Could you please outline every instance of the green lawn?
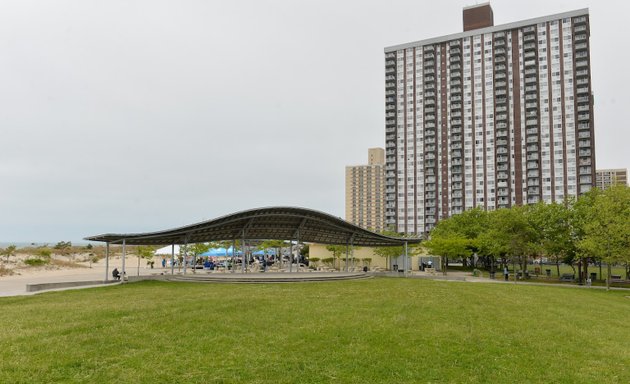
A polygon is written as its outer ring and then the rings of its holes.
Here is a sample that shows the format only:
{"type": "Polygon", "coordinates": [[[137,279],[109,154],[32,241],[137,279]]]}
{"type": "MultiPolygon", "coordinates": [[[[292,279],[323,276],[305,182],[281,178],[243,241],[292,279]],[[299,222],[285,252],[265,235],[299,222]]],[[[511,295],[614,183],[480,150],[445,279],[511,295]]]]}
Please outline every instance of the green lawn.
{"type": "Polygon", "coordinates": [[[148,282],[0,299],[0,321],[4,328],[0,338],[0,382],[13,383],[329,383],[452,383],[522,382],[545,383],[630,383],[630,292],[518,285],[451,282],[395,278],[356,281],[262,285],[242,285],[148,282]]]}

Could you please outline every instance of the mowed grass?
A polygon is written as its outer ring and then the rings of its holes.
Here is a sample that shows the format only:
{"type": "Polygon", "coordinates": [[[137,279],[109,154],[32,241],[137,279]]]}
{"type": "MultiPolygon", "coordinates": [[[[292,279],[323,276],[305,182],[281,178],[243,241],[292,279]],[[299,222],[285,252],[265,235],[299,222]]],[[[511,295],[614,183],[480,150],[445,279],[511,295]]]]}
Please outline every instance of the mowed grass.
{"type": "Polygon", "coordinates": [[[630,383],[630,292],[502,284],[483,284],[395,278],[384,278],[358,281],[253,285],[149,282],[0,299],[0,358],[0,382],[19,383],[83,382],[166,383],[482,383],[530,382],[537,383],[630,383]]]}

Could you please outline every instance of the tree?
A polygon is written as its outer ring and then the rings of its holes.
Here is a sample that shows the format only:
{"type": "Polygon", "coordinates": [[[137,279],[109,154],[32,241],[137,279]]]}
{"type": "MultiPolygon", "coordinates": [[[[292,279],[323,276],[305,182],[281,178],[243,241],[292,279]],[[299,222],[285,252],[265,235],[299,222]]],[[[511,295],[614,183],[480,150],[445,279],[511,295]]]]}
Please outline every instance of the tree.
{"type": "Polygon", "coordinates": [[[4,254],[6,257],[6,263],[8,263],[10,257],[15,255],[17,247],[14,245],[10,245],[1,253],[4,254]]]}
{"type": "Polygon", "coordinates": [[[137,276],[139,276],[140,260],[141,259],[148,259],[147,264],[153,263],[150,260],[154,257],[154,253],[156,249],[156,248],[152,246],[138,246],[136,249],[136,254],[138,258],[137,269],[137,276]]]}
{"type": "Polygon", "coordinates": [[[188,248],[189,253],[193,255],[193,273],[196,273],[196,263],[197,257],[201,254],[206,252],[210,249],[212,248],[211,243],[195,243],[191,245],[188,248]]]}
{"type": "Polygon", "coordinates": [[[279,263],[279,268],[282,268],[282,257],[281,250],[284,245],[285,245],[284,241],[280,240],[276,240],[271,239],[263,241],[260,245],[260,249],[275,249],[276,251],[276,256],[277,260],[279,263]]]}
{"type": "Polygon", "coordinates": [[[594,189],[585,195],[583,212],[585,216],[584,227],[584,235],[579,243],[580,249],[597,256],[606,261],[608,270],[607,289],[609,289],[612,264],[619,262],[629,263],[630,259],[630,187],[621,185],[615,185],[603,192],[594,189]]]}
{"type": "Polygon", "coordinates": [[[346,252],[346,246],[340,245],[328,245],[327,244],[326,249],[333,254],[333,258],[337,261],[337,266],[334,268],[341,270],[340,259],[341,255],[345,252],[346,252]]]}
{"type": "Polygon", "coordinates": [[[441,266],[443,274],[447,274],[448,258],[464,258],[470,256],[470,241],[461,235],[452,233],[437,233],[434,235],[432,234],[430,239],[423,244],[426,249],[432,254],[441,256],[441,266]]]}
{"type": "Polygon", "coordinates": [[[72,247],[72,243],[70,241],[64,242],[66,241],[59,241],[54,247],[54,249],[58,250],[58,253],[63,256],[67,256],[70,252],[72,247]]]}
{"type": "Polygon", "coordinates": [[[557,275],[560,276],[559,262],[567,258],[572,259],[576,253],[577,242],[576,241],[576,225],[575,218],[580,216],[575,216],[573,206],[575,202],[571,199],[567,199],[564,203],[554,203],[548,204],[541,202],[527,207],[527,217],[532,227],[537,233],[537,238],[540,249],[544,255],[555,260],[557,271],[557,275]]]}
{"type": "Polygon", "coordinates": [[[484,252],[495,256],[505,257],[509,256],[514,264],[518,262],[525,274],[527,270],[527,261],[529,256],[536,253],[538,249],[536,242],[537,233],[531,225],[526,216],[526,211],[527,207],[516,206],[514,207],[501,209],[489,212],[489,221],[488,229],[480,238],[479,243],[484,252]]]}

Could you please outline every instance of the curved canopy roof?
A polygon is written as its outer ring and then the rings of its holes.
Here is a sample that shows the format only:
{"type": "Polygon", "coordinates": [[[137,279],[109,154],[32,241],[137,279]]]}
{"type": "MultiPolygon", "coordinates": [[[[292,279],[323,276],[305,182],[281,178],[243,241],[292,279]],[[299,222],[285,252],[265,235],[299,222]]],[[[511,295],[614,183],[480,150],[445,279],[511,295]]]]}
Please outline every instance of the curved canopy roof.
{"type": "Polygon", "coordinates": [[[284,240],[298,240],[302,242],[307,242],[344,245],[350,243],[356,246],[397,246],[406,243],[418,243],[422,240],[415,238],[398,238],[381,235],[364,229],[341,219],[325,213],[309,209],[292,207],[268,207],[239,212],[211,220],[178,228],[161,231],[144,233],[114,234],[106,234],[87,237],[84,240],[114,243],[125,243],[131,245],[159,245],[208,242],[214,241],[246,239],[251,240],[265,240],[269,239],[284,240]]]}

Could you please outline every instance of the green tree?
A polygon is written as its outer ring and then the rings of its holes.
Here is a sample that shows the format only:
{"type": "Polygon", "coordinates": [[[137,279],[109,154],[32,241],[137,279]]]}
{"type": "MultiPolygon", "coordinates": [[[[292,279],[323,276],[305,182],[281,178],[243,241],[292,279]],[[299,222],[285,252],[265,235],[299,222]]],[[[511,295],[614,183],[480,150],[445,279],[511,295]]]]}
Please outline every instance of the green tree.
{"type": "Polygon", "coordinates": [[[136,254],[138,259],[137,266],[137,276],[139,276],[140,262],[141,259],[145,259],[147,260],[147,264],[151,264],[153,259],[156,248],[152,246],[138,246],[135,251],[136,254]]]}
{"type": "Polygon", "coordinates": [[[590,253],[599,257],[607,263],[608,272],[607,289],[610,288],[611,267],[615,263],[623,262],[627,264],[630,260],[630,187],[621,185],[615,185],[605,191],[601,192],[596,189],[586,194],[584,197],[591,209],[586,208],[582,211],[585,215],[584,228],[584,234],[579,245],[581,250],[590,253]]]}
{"type": "Polygon", "coordinates": [[[279,264],[278,265],[279,269],[283,267],[282,262],[282,257],[281,250],[284,245],[285,245],[284,241],[280,240],[276,240],[270,239],[264,241],[259,245],[260,249],[274,249],[275,251],[276,256],[276,260],[279,264]]]}
{"type": "Polygon", "coordinates": [[[15,255],[17,247],[14,245],[9,245],[6,249],[4,249],[2,253],[5,257],[6,255],[6,263],[8,263],[10,257],[15,255]]]}
{"type": "Polygon", "coordinates": [[[340,245],[328,245],[327,244],[326,249],[333,254],[333,257],[337,265],[333,267],[341,271],[341,265],[340,258],[341,260],[341,255],[346,252],[346,246],[340,245]]]}
{"type": "Polygon", "coordinates": [[[536,237],[538,241],[539,248],[545,256],[555,261],[558,276],[560,275],[559,262],[570,256],[571,260],[576,253],[577,244],[576,239],[576,229],[575,216],[573,207],[574,201],[569,199],[562,204],[558,203],[547,204],[543,202],[527,206],[527,216],[531,226],[537,233],[536,237]]]}
{"type": "Polygon", "coordinates": [[[482,235],[479,243],[485,252],[496,256],[509,257],[515,265],[518,262],[525,274],[527,270],[527,262],[530,255],[534,254],[538,251],[537,238],[537,234],[531,224],[528,220],[526,214],[527,207],[515,206],[515,207],[496,210],[489,213],[489,223],[488,230],[482,235]]]}
{"type": "MultiPolygon", "coordinates": [[[[59,241],[54,247],[55,251],[56,249],[60,255],[65,256],[66,256],[71,253],[72,245],[73,244],[69,241],[59,241]]],[[[73,259],[74,261],[74,256],[73,259]]]]}

